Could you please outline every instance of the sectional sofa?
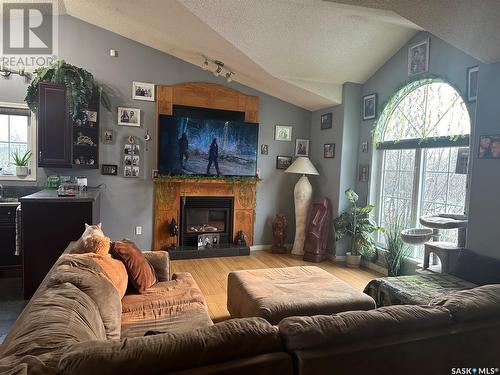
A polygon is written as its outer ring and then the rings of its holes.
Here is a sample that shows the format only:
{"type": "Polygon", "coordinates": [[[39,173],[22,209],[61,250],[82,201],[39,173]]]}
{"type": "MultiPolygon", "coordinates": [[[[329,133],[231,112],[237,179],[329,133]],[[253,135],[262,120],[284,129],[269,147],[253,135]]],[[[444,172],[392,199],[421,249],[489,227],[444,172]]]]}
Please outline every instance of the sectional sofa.
{"type": "Polygon", "coordinates": [[[55,264],[13,327],[0,349],[0,373],[5,374],[232,374],[364,374],[369,373],[400,374],[448,374],[455,368],[498,368],[500,364],[500,285],[487,285],[450,294],[422,306],[414,305],[389,306],[367,311],[352,311],[331,315],[287,317],[274,326],[261,318],[233,319],[215,324],[210,320],[205,299],[190,274],[170,274],[168,255],[164,252],[146,252],[145,256],[155,269],[159,281],[144,294],[128,292],[122,297],[116,285],[126,276],[113,259],[89,254],[79,255],[64,254],[55,264]]]}

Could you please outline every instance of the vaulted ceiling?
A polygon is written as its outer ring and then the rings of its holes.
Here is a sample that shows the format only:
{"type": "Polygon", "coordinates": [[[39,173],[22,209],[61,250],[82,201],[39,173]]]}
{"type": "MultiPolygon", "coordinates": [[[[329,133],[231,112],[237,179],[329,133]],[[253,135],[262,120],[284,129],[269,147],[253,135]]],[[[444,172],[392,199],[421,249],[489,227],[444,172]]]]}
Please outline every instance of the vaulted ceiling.
{"type": "Polygon", "coordinates": [[[363,83],[374,73],[419,30],[426,30],[486,63],[500,61],[500,0],[221,0],[61,0],[66,12],[72,16],[162,51],[199,66],[203,63],[202,55],[222,61],[236,73],[236,81],[310,110],[314,110],[341,103],[342,99],[342,83],[347,82],[363,83]]]}
{"type": "Polygon", "coordinates": [[[72,16],[170,54],[199,66],[203,63],[202,54],[221,61],[237,73],[234,80],[307,109],[314,110],[341,103],[342,97],[342,83],[347,82],[363,83],[421,28],[393,12],[382,9],[372,9],[316,0],[125,0],[63,0],[66,12],[72,16]]]}

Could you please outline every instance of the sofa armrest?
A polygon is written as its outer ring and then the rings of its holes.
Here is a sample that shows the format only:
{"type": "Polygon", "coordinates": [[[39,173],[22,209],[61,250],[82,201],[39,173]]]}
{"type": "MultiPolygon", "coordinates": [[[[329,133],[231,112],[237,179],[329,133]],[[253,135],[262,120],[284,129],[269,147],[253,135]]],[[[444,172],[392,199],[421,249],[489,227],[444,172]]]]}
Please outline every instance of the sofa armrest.
{"type": "Polygon", "coordinates": [[[170,281],[170,263],[169,256],[168,252],[164,251],[145,251],[143,253],[148,262],[151,264],[155,271],[157,278],[159,282],[164,281],[170,281]]]}

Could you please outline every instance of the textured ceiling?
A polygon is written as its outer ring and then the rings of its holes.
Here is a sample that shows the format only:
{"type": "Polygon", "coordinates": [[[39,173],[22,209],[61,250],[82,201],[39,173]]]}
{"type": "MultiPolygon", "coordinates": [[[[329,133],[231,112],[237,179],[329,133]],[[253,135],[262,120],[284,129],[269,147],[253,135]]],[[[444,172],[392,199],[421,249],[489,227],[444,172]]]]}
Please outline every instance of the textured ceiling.
{"type": "Polygon", "coordinates": [[[333,2],[392,11],[437,36],[481,61],[485,63],[494,63],[500,61],[500,0],[369,0],[325,0],[333,2]]]}
{"type": "Polygon", "coordinates": [[[363,83],[420,28],[391,11],[380,9],[372,9],[317,0],[188,0],[64,0],[65,11],[72,16],[170,54],[199,66],[202,62],[202,54],[222,61],[237,73],[234,80],[307,109],[314,110],[341,103],[342,85],[346,81],[363,83]]]}

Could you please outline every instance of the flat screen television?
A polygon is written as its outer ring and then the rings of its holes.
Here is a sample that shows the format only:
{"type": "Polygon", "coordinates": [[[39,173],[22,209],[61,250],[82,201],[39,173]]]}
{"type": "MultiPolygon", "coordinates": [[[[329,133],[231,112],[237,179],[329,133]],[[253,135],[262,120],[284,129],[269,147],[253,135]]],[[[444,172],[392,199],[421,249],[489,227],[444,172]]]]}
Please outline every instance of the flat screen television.
{"type": "Polygon", "coordinates": [[[161,115],[159,121],[158,158],[158,166],[160,175],[211,175],[234,176],[256,176],[257,166],[258,124],[238,121],[230,121],[161,115]]]}

